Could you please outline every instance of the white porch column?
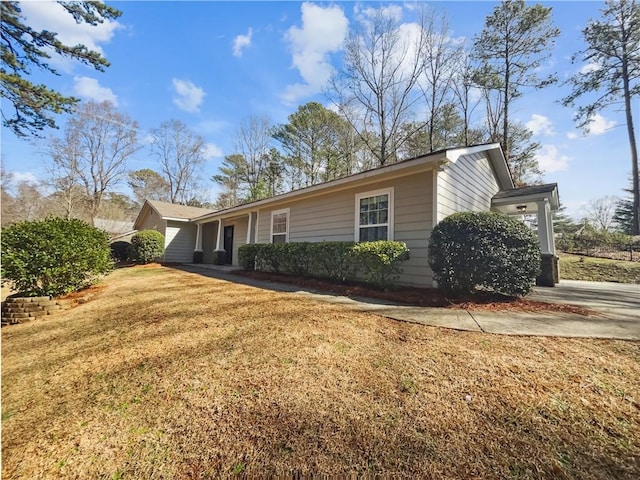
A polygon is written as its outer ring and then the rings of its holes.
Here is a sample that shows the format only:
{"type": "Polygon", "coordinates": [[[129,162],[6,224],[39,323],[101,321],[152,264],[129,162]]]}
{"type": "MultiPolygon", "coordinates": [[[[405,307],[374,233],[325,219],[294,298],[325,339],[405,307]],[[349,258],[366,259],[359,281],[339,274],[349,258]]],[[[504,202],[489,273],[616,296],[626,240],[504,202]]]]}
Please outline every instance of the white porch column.
{"type": "Polygon", "coordinates": [[[538,221],[538,237],[540,242],[541,254],[554,254],[552,234],[553,229],[551,221],[551,215],[548,200],[545,199],[537,202],[538,211],[537,215],[538,221]]]}
{"type": "Polygon", "coordinates": [[[556,256],[555,239],[553,224],[553,216],[550,210],[546,214],[547,222],[547,229],[549,240],[550,253],[556,256]]]}
{"type": "Polygon", "coordinates": [[[248,217],[247,235],[246,240],[246,244],[251,244],[252,232],[252,216],[253,218],[252,212],[249,212],[248,217]]]}
{"type": "Polygon", "coordinates": [[[222,219],[218,219],[218,230],[217,234],[216,251],[224,251],[222,239],[223,239],[223,223],[222,219]]]}
{"type": "Polygon", "coordinates": [[[196,243],[194,251],[201,252],[202,252],[202,224],[197,224],[196,243]]]}

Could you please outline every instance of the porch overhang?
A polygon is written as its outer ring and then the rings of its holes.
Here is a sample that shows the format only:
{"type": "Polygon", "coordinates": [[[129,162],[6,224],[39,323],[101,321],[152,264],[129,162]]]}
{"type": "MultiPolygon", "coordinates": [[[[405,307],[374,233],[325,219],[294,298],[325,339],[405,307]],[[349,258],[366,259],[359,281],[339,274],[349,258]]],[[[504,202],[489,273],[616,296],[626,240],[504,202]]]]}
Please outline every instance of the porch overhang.
{"type": "Polygon", "coordinates": [[[551,212],[557,211],[560,208],[557,183],[537,185],[502,190],[493,196],[491,203],[492,210],[511,215],[538,214],[542,204],[547,203],[548,207],[551,212]]]}
{"type": "Polygon", "coordinates": [[[556,255],[552,212],[559,210],[559,200],[557,184],[551,184],[537,185],[501,190],[491,200],[491,210],[511,215],[524,215],[533,214],[537,215],[537,234],[539,241],[542,260],[541,273],[536,280],[538,285],[553,286],[559,281],[558,268],[558,259],[556,255]]]}

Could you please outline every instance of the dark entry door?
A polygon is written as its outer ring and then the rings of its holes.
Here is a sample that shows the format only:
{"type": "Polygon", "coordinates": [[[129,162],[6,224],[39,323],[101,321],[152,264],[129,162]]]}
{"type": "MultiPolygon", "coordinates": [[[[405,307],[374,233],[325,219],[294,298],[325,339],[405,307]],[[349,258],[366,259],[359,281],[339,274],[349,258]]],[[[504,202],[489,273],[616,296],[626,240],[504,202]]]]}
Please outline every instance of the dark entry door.
{"type": "Polygon", "coordinates": [[[224,226],[224,249],[226,254],[225,257],[225,264],[232,264],[233,239],[233,235],[234,227],[233,225],[229,226],[224,226]]]}

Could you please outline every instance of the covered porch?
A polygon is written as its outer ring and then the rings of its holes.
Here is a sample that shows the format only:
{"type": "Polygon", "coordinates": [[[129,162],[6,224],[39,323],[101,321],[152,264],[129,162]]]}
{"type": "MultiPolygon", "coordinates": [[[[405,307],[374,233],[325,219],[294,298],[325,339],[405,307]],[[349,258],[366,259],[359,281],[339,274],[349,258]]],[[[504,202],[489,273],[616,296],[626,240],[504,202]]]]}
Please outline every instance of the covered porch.
{"type": "Polygon", "coordinates": [[[537,223],[537,235],[539,240],[542,260],[541,273],[537,279],[536,283],[541,286],[554,286],[559,282],[558,259],[556,254],[552,213],[558,210],[560,206],[558,192],[558,188],[556,183],[551,184],[535,185],[517,188],[502,190],[493,196],[491,203],[491,210],[520,217],[535,215],[537,223]]]}
{"type": "Polygon", "coordinates": [[[194,263],[216,265],[238,265],[238,250],[241,245],[255,243],[255,229],[257,218],[257,212],[251,211],[243,214],[233,214],[226,216],[222,215],[216,218],[210,218],[200,221],[196,220],[196,234],[193,259],[194,263]]]}

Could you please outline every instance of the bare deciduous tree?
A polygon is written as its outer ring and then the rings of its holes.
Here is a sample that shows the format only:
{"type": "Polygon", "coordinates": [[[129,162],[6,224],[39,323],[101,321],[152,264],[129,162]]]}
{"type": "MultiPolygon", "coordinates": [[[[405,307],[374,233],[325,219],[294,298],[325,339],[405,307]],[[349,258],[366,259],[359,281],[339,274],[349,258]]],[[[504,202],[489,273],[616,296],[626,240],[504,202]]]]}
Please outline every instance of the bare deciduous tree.
{"type": "Polygon", "coordinates": [[[172,120],[162,123],[159,128],[150,131],[153,138],[151,146],[152,151],[159,161],[160,170],[169,186],[169,200],[173,203],[187,203],[198,189],[200,178],[200,170],[205,159],[204,155],[205,143],[204,138],[194,133],[182,122],[178,120],[172,120]]]}
{"type": "Polygon", "coordinates": [[[272,129],[269,119],[265,117],[252,116],[240,123],[236,136],[235,153],[243,156],[245,163],[244,180],[248,187],[248,191],[246,200],[251,201],[262,198],[266,195],[266,191],[264,187],[265,173],[270,160],[269,152],[270,152],[272,129]]]}
{"type": "Polygon", "coordinates": [[[585,217],[596,229],[604,231],[611,231],[615,223],[614,219],[615,213],[619,198],[612,196],[604,196],[606,197],[590,201],[585,210],[585,217]]]}
{"type": "Polygon", "coordinates": [[[482,98],[473,83],[473,77],[474,67],[470,55],[462,49],[460,49],[456,69],[452,84],[452,91],[463,123],[462,132],[463,141],[465,146],[472,144],[474,136],[472,132],[472,117],[482,98]]]}
{"type": "Polygon", "coordinates": [[[106,101],[101,103],[89,102],[80,105],[68,122],[63,136],[53,138],[47,148],[53,164],[51,169],[60,173],[58,179],[72,193],[74,184],[82,188],[86,197],[89,216],[93,223],[101,206],[106,191],[121,182],[127,172],[126,163],[139,148],[137,137],[137,123],[118,111],[110,102],[106,101]]]}
{"type": "Polygon", "coordinates": [[[416,83],[425,70],[423,57],[425,38],[422,18],[418,23],[404,24],[387,9],[367,9],[362,15],[358,29],[351,33],[345,43],[343,68],[333,76],[327,93],[344,118],[351,124],[362,141],[375,157],[380,166],[396,161],[398,150],[411,132],[403,131],[402,126],[410,121],[416,105],[422,97],[416,83]]]}
{"type": "Polygon", "coordinates": [[[453,82],[458,66],[457,61],[461,54],[461,49],[451,38],[447,19],[445,15],[436,16],[434,12],[430,11],[423,15],[424,20],[423,25],[424,36],[423,51],[425,68],[424,73],[418,84],[423,94],[426,105],[428,149],[431,152],[450,145],[439,144],[436,139],[437,119],[444,105],[452,100],[453,82]]]}

